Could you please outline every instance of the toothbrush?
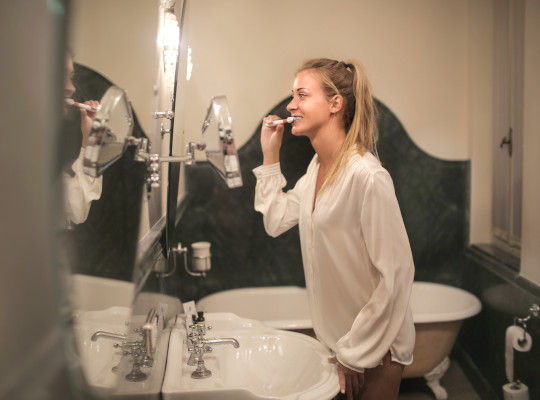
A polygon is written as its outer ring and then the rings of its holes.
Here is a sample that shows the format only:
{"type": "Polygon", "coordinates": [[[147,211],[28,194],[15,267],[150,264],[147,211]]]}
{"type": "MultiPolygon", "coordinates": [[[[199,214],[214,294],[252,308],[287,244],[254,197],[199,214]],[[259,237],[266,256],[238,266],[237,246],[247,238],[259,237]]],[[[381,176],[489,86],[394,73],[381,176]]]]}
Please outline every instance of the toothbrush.
{"type": "Polygon", "coordinates": [[[85,104],[74,101],[73,99],[65,98],[65,100],[66,104],[78,107],[86,110],[92,112],[96,112],[100,110],[102,106],[98,105],[97,107],[93,107],[85,104]]]}
{"type": "Polygon", "coordinates": [[[271,127],[276,126],[287,123],[291,123],[302,118],[298,117],[287,117],[289,118],[278,120],[276,120],[270,123],[265,123],[265,125],[271,127]]]}

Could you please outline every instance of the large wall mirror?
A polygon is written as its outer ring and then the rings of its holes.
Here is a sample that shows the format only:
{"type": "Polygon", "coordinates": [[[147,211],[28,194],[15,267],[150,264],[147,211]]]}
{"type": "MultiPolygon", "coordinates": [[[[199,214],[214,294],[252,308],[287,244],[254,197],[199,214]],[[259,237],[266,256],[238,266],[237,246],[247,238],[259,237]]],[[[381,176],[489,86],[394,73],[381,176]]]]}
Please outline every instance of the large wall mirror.
{"type": "Polygon", "coordinates": [[[149,145],[145,153],[170,154],[171,133],[174,128],[174,119],[169,111],[174,110],[178,52],[183,0],[98,0],[94,1],[70,0],[68,4],[64,96],[66,100],[62,131],[59,136],[57,175],[63,180],[64,216],[57,224],[62,246],[61,263],[67,274],[66,282],[70,302],[66,318],[73,326],[73,363],[84,378],[78,380],[81,391],[99,398],[107,398],[118,394],[147,393],[152,396],[159,394],[164,369],[167,338],[163,338],[170,326],[170,318],[179,312],[179,300],[163,295],[160,275],[151,273],[155,263],[166,253],[164,236],[170,167],[162,164],[157,171],[159,185],[151,185],[148,178],[148,162],[137,158],[138,147],[132,143],[126,145],[126,138],[144,139],[149,145]]]}

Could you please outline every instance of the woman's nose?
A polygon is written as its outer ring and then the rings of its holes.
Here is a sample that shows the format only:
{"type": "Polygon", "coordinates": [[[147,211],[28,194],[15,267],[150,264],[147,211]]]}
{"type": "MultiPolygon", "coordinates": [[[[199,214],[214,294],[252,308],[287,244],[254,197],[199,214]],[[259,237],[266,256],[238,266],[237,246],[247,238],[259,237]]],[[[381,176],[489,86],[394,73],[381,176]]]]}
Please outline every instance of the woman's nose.
{"type": "Polygon", "coordinates": [[[292,110],[296,109],[296,103],[294,97],[289,103],[286,108],[289,112],[292,110]]]}
{"type": "Polygon", "coordinates": [[[68,78],[67,77],[64,86],[64,92],[66,97],[69,98],[75,93],[76,89],[74,86],[72,81],[68,78]]]}

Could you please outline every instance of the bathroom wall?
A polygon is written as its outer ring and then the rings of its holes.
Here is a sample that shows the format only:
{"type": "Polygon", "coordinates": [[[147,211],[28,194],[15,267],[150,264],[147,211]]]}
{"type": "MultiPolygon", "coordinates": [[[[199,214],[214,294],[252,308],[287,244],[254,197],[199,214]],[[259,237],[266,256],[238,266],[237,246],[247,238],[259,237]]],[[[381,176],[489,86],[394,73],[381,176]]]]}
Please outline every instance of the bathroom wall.
{"type": "Polygon", "coordinates": [[[468,159],[467,104],[468,1],[449,2],[445,1],[417,0],[405,2],[397,0],[378,1],[338,0],[330,4],[323,0],[275,0],[270,2],[245,0],[198,0],[190,2],[187,18],[205,22],[191,26],[190,39],[193,62],[192,78],[186,83],[192,102],[187,106],[194,116],[187,121],[186,137],[198,134],[206,109],[199,107],[200,102],[206,106],[211,96],[226,93],[230,103],[239,145],[245,143],[270,106],[276,104],[290,93],[295,72],[303,60],[312,57],[327,57],[339,59],[357,58],[364,63],[375,93],[399,118],[415,143],[434,156],[446,159],[468,159]]]}
{"type": "Polygon", "coordinates": [[[540,136],[537,131],[540,124],[540,115],[538,111],[540,107],[540,78],[538,72],[540,68],[540,53],[538,42],[540,35],[540,2],[530,0],[526,1],[525,25],[525,34],[526,40],[525,45],[524,120],[524,127],[525,135],[524,139],[523,192],[523,216],[522,220],[523,228],[522,236],[521,275],[540,286],[540,247],[538,243],[540,239],[540,212],[538,212],[538,204],[540,204],[540,181],[537,173],[540,169],[540,136]]]}
{"type": "MultiPolygon", "coordinates": [[[[471,166],[469,242],[474,244],[491,242],[491,221],[492,161],[493,133],[493,0],[457,1],[453,2],[424,0],[405,2],[390,0],[384,2],[341,0],[332,3],[333,12],[328,12],[328,2],[321,0],[275,1],[271,2],[242,0],[229,1],[199,0],[191,2],[188,17],[206,22],[191,26],[189,45],[192,49],[193,71],[190,81],[183,81],[190,101],[186,106],[186,140],[197,138],[209,99],[212,95],[227,94],[231,107],[238,144],[244,144],[267,111],[290,92],[295,70],[305,58],[324,56],[340,59],[357,58],[364,62],[376,96],[395,113],[414,143],[434,157],[449,160],[471,160],[471,166]],[[268,17],[279,13],[279,19],[268,17]]],[[[540,215],[534,211],[539,197],[538,180],[533,177],[540,147],[534,127],[538,125],[537,100],[539,83],[537,47],[535,40],[540,18],[537,2],[526,0],[526,93],[523,210],[523,241],[521,273],[534,283],[540,284],[539,249],[533,244],[540,239],[540,215]]]]}

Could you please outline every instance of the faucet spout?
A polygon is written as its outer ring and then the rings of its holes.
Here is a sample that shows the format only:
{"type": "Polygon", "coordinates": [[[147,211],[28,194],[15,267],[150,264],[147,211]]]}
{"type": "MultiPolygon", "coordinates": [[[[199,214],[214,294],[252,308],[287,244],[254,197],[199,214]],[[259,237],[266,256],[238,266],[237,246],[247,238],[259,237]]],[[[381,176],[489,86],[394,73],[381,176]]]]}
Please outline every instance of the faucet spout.
{"type": "Polygon", "coordinates": [[[112,332],[100,331],[96,331],[91,337],[91,341],[96,341],[100,338],[115,340],[119,340],[122,341],[128,339],[125,335],[113,333],[112,332]]]}
{"type": "Polygon", "coordinates": [[[203,339],[201,342],[204,344],[211,345],[228,344],[232,344],[234,348],[239,348],[240,346],[239,342],[236,339],[232,338],[220,338],[218,339],[203,339]]]}

